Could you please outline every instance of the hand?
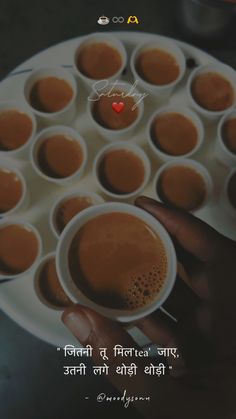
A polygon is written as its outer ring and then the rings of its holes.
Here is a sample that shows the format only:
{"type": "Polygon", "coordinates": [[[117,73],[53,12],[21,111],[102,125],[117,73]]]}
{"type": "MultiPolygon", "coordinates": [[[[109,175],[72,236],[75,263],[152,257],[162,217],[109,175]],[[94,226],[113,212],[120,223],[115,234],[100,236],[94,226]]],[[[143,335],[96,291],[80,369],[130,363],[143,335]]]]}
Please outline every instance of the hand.
{"type": "MultiPolygon", "coordinates": [[[[169,208],[148,198],[141,197],[136,200],[136,205],[149,212],[164,225],[173,239],[180,264],[179,274],[174,289],[163,307],[178,320],[175,321],[160,310],[138,322],[137,325],[157,346],[178,347],[180,357],[173,367],[173,374],[159,378],[147,376],[141,372],[142,360],[135,358],[139,373],[136,377],[128,380],[113,373],[108,377],[122,393],[125,387],[128,394],[151,396],[150,404],[137,402],[136,408],[147,418],[157,417],[161,419],[199,419],[200,417],[210,419],[234,419],[236,410],[236,329],[235,325],[236,313],[236,243],[218,233],[206,224],[189,214],[169,208]]],[[[120,324],[104,318],[88,308],[75,306],[66,310],[63,314],[62,320],[83,345],[90,344],[94,349],[94,361],[99,365],[101,359],[98,354],[98,347],[107,347],[109,351],[109,363],[112,368],[121,361],[112,357],[112,349],[117,344],[127,347],[138,347],[134,341],[120,324]]]]}

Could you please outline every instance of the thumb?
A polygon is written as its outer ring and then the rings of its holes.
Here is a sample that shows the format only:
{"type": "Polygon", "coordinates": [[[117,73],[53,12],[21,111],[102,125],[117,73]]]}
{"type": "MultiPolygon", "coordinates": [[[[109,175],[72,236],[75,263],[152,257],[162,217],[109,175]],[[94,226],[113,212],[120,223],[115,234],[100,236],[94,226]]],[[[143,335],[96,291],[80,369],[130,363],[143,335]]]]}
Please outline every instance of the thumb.
{"type": "Polygon", "coordinates": [[[132,347],[137,348],[137,345],[123,327],[118,323],[109,319],[105,318],[87,307],[77,305],[69,307],[65,310],[62,316],[62,320],[65,325],[79,341],[83,346],[87,345],[91,345],[93,349],[93,360],[97,363],[101,362],[102,360],[99,353],[99,348],[107,348],[109,361],[110,366],[116,364],[113,354],[113,347],[118,344],[122,345],[124,347],[132,347]]]}

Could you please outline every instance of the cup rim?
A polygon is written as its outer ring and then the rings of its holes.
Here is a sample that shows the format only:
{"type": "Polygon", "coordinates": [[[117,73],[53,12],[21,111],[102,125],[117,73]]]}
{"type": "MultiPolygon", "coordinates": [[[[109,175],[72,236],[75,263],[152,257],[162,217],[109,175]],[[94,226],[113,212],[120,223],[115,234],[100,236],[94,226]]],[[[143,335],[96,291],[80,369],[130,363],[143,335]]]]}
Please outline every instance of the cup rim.
{"type": "Polygon", "coordinates": [[[148,182],[150,178],[151,172],[151,165],[149,160],[146,154],[143,149],[136,144],[132,143],[125,144],[120,141],[117,141],[104,146],[100,149],[96,156],[94,160],[93,167],[93,175],[99,187],[103,193],[112,198],[117,199],[129,199],[137,195],[144,189],[148,182]],[[127,150],[132,152],[142,161],[144,168],[145,174],[144,179],[142,183],[135,191],[128,193],[117,194],[106,189],[100,181],[98,174],[98,166],[104,155],[108,153],[113,150],[127,150]]]}
{"type": "Polygon", "coordinates": [[[35,116],[30,107],[27,103],[22,103],[19,101],[14,100],[10,100],[8,101],[1,101],[0,104],[0,113],[6,111],[14,110],[23,113],[29,117],[32,123],[32,131],[27,141],[19,147],[15,149],[11,150],[0,150],[0,156],[13,156],[21,152],[27,148],[32,142],[36,134],[37,128],[37,122],[35,116]]]}
{"type": "Polygon", "coordinates": [[[58,197],[52,207],[50,211],[49,218],[50,226],[53,233],[57,240],[59,238],[62,233],[59,233],[56,227],[55,218],[56,213],[60,204],[64,202],[67,198],[78,197],[82,197],[94,199],[94,201],[97,201],[97,203],[92,205],[95,205],[104,203],[104,199],[98,194],[94,192],[91,192],[80,189],[76,189],[72,190],[74,191],[66,192],[58,197]]]}
{"type": "Polygon", "coordinates": [[[17,274],[0,274],[0,281],[5,279],[9,280],[18,278],[24,275],[28,275],[30,271],[32,271],[35,267],[38,261],[41,257],[42,251],[43,249],[41,236],[39,232],[36,227],[32,224],[27,222],[18,220],[17,218],[13,219],[4,219],[4,218],[0,220],[0,229],[5,227],[3,226],[15,225],[22,226],[33,232],[37,240],[38,244],[38,252],[36,257],[32,264],[24,271],[17,274]]]}
{"type": "Polygon", "coordinates": [[[211,176],[205,166],[198,161],[186,158],[179,158],[173,161],[169,161],[164,164],[160,166],[155,175],[153,181],[153,190],[156,197],[160,202],[163,202],[159,195],[157,191],[157,184],[160,177],[162,173],[172,167],[181,166],[189,167],[193,169],[199,173],[202,177],[204,181],[206,188],[206,193],[205,197],[200,206],[188,212],[194,214],[201,209],[206,206],[210,199],[212,194],[213,185],[211,176]]]}
{"type": "Polygon", "coordinates": [[[0,217],[4,217],[10,215],[18,210],[21,206],[25,199],[27,192],[27,188],[25,179],[22,173],[11,164],[9,163],[2,163],[0,160],[0,170],[8,170],[13,173],[16,174],[20,181],[22,186],[22,193],[20,198],[16,205],[9,210],[4,212],[1,212],[0,210],[0,217]]]}
{"type": "Polygon", "coordinates": [[[231,119],[236,119],[236,109],[234,108],[232,109],[231,109],[223,115],[218,124],[217,131],[217,135],[218,141],[220,145],[223,149],[225,153],[236,161],[236,154],[234,153],[228,148],[223,140],[222,131],[225,122],[231,119]]]}
{"type": "MultiPolygon", "coordinates": [[[[93,105],[93,101],[88,100],[87,107],[87,111],[94,124],[98,130],[98,131],[102,131],[105,133],[106,137],[123,134],[124,135],[137,126],[140,121],[142,118],[144,110],[144,106],[143,101],[140,101],[138,105],[137,106],[138,111],[138,115],[136,119],[128,126],[124,128],[118,129],[113,129],[105,127],[98,123],[96,119],[94,117],[92,109],[93,105]]],[[[125,90],[132,88],[132,84],[122,80],[116,80],[116,82],[112,82],[112,80],[107,87],[106,85],[105,91],[112,85],[117,83],[117,90],[119,90],[119,84],[125,86],[125,90]]],[[[134,91],[135,93],[139,93],[139,92],[135,87],[134,91]]],[[[112,138],[110,141],[112,142],[112,138]]]]}
{"type": "MultiPolygon", "coordinates": [[[[48,118],[52,118],[63,115],[71,106],[76,99],[78,91],[76,82],[74,77],[72,73],[63,67],[58,65],[57,66],[50,65],[43,67],[38,67],[32,70],[26,79],[23,86],[23,91],[24,99],[27,104],[35,115],[39,117],[48,118]],[[53,112],[46,112],[40,111],[33,107],[30,103],[27,96],[27,91],[28,85],[34,76],[43,72],[47,73],[47,72],[51,75],[53,71],[57,72],[61,72],[62,77],[54,76],[58,78],[62,79],[68,83],[72,89],[73,93],[72,97],[65,107],[57,111],[53,112]]],[[[44,76],[42,77],[38,77],[37,80],[41,80],[43,78],[47,78],[49,76],[44,76]]]]}
{"type": "Polygon", "coordinates": [[[78,53],[81,48],[87,43],[92,43],[94,40],[94,43],[99,43],[99,40],[103,39],[105,43],[112,45],[119,53],[121,57],[122,64],[119,70],[111,76],[105,80],[111,80],[118,77],[122,73],[126,66],[127,62],[127,53],[125,47],[121,41],[117,38],[109,35],[105,33],[96,32],[88,35],[85,35],[77,45],[74,51],[73,58],[73,66],[74,70],[79,77],[88,84],[94,83],[104,79],[94,79],[89,77],[84,74],[78,69],[77,64],[78,53]]]}
{"type": "Polygon", "coordinates": [[[130,60],[130,67],[132,72],[136,79],[141,81],[145,85],[147,89],[152,89],[155,91],[159,91],[161,92],[165,90],[176,86],[180,82],[184,75],[186,70],[186,66],[184,53],[179,45],[171,40],[160,37],[156,37],[136,46],[132,52],[130,60]],[[156,45],[156,49],[165,49],[166,47],[167,52],[175,58],[179,64],[180,72],[177,78],[171,82],[163,85],[158,85],[150,83],[140,76],[136,69],[135,63],[140,51],[145,49],[149,51],[151,45],[153,45],[152,49],[155,49],[154,45],[156,45]],[[168,49],[168,45],[170,49],[175,50],[175,54],[173,51],[169,52],[168,49]]]}
{"type": "Polygon", "coordinates": [[[153,113],[149,119],[147,126],[147,133],[148,143],[152,150],[156,156],[161,158],[164,160],[175,160],[181,158],[187,158],[198,152],[202,145],[204,140],[204,127],[202,122],[199,116],[193,111],[189,108],[184,106],[183,107],[179,107],[176,105],[163,106],[165,107],[160,108],[153,113]],[[151,131],[152,125],[156,118],[164,114],[168,114],[169,113],[176,113],[182,115],[191,121],[194,125],[196,127],[198,136],[196,145],[192,150],[184,154],[178,155],[177,156],[169,154],[156,147],[152,140],[151,131]]]}
{"type": "Polygon", "coordinates": [[[217,118],[223,116],[227,112],[234,108],[236,104],[236,88],[233,86],[236,81],[236,72],[231,67],[226,64],[218,63],[212,64],[205,64],[197,66],[191,73],[187,81],[186,87],[188,99],[190,103],[198,112],[206,117],[213,117],[217,118]],[[234,90],[234,101],[232,105],[224,110],[216,111],[206,109],[197,103],[192,94],[191,87],[194,79],[199,72],[201,74],[211,72],[217,73],[229,81],[231,85],[234,90]],[[235,79],[234,83],[232,80],[233,75],[235,79]],[[228,74],[231,73],[231,75],[228,74]]]}
{"type": "Polygon", "coordinates": [[[56,254],[56,265],[59,279],[63,288],[71,300],[75,303],[79,302],[93,308],[101,314],[109,318],[124,322],[128,322],[136,320],[149,314],[161,306],[169,295],[174,285],[176,278],[177,266],[176,253],[173,244],[169,235],[161,223],[150,214],[136,206],[122,203],[110,202],[88,208],[79,213],[66,227],[63,231],[57,245],[56,254]],[[68,259],[67,255],[69,250],[69,246],[77,230],[81,227],[88,221],[100,215],[112,212],[121,212],[126,213],[138,218],[148,224],[162,240],[168,259],[168,270],[166,276],[165,287],[163,284],[161,296],[157,297],[150,303],[138,309],[134,310],[111,309],[104,306],[99,305],[89,298],[85,296],[73,282],[70,276],[68,265],[68,259]]]}
{"type": "Polygon", "coordinates": [[[87,162],[88,156],[87,148],[86,143],[84,139],[81,134],[74,129],[68,126],[64,125],[53,125],[53,126],[45,128],[38,133],[31,147],[30,154],[30,161],[33,168],[39,176],[48,181],[58,184],[64,184],[74,179],[83,172],[84,169],[87,162]],[[42,142],[54,135],[53,132],[59,133],[62,135],[68,135],[80,145],[83,153],[83,160],[81,164],[77,170],[69,176],[61,178],[54,178],[47,175],[41,170],[37,163],[35,156],[37,146],[39,142],[42,142]]]}

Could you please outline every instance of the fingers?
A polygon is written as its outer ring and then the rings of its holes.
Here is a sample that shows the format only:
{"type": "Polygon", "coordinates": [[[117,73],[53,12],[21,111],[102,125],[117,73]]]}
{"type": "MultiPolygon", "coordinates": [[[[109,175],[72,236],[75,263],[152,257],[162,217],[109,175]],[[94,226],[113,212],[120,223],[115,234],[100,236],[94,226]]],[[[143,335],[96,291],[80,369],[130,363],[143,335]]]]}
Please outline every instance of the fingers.
{"type": "Polygon", "coordinates": [[[183,280],[179,276],[178,275],[173,289],[170,295],[167,299],[163,305],[163,308],[168,312],[174,317],[179,320],[183,319],[191,313],[194,312],[201,303],[201,300],[183,280]]]}
{"type": "Polygon", "coordinates": [[[144,197],[140,197],[136,199],[135,204],[150,213],[161,222],[168,231],[178,242],[183,248],[205,263],[209,263],[219,256],[222,250],[222,241],[227,239],[222,236],[214,230],[214,229],[190,214],[182,211],[170,208],[150,198],[144,197]]]}
{"type": "Polygon", "coordinates": [[[154,313],[146,317],[139,320],[136,324],[151,341],[159,346],[164,346],[162,347],[168,346],[169,342],[172,341],[175,335],[176,327],[176,322],[169,317],[160,310],[159,310],[154,313]]]}
{"type": "Polygon", "coordinates": [[[153,342],[157,344],[157,346],[173,348],[178,348],[178,357],[174,358],[172,357],[167,359],[168,365],[172,367],[170,371],[171,376],[178,377],[184,375],[186,372],[186,366],[179,347],[178,340],[178,324],[164,313],[160,309],[151,315],[138,321],[137,325],[151,340],[153,342]]]}

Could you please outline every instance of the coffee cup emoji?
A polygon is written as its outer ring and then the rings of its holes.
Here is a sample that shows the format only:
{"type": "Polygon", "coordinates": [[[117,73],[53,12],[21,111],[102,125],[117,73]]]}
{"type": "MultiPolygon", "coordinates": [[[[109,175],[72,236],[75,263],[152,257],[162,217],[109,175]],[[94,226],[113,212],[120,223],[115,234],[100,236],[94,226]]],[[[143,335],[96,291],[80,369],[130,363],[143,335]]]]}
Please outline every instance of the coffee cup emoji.
{"type": "Polygon", "coordinates": [[[97,23],[101,25],[105,25],[109,24],[110,20],[108,17],[104,16],[100,16],[97,22],[97,23]]]}

